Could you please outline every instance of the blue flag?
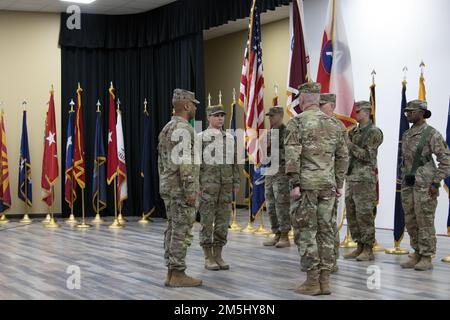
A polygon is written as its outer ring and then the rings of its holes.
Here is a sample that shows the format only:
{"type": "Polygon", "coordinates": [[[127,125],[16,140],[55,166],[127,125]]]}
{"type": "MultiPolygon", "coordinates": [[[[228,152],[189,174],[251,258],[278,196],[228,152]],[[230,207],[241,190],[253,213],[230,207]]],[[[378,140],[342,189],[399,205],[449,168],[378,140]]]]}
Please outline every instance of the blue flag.
{"type": "Polygon", "coordinates": [[[26,112],[24,109],[23,114],[22,133],[21,140],[20,157],[19,166],[18,195],[19,199],[25,202],[29,208],[32,206],[32,191],[31,168],[31,161],[30,157],[28,140],[27,127],[26,112]]]}
{"type": "Polygon", "coordinates": [[[74,182],[73,171],[73,153],[74,145],[73,147],[74,124],[74,113],[72,110],[69,114],[67,132],[66,150],[65,167],[65,200],[69,205],[71,209],[76,198],[76,194],[75,187],[73,183],[74,182]]]}
{"type": "MultiPolygon", "coordinates": [[[[450,147],[450,100],[449,102],[449,109],[447,126],[446,133],[446,141],[449,147],[450,147]]],[[[445,180],[445,190],[446,188],[448,195],[449,193],[449,204],[450,202],[450,177],[447,177],[445,180]]],[[[447,223],[448,233],[450,236],[450,208],[449,206],[448,218],[447,223]]]]}
{"type": "Polygon", "coordinates": [[[258,166],[251,164],[248,159],[248,155],[246,155],[246,160],[244,168],[244,174],[246,177],[245,195],[245,199],[251,207],[251,220],[254,221],[258,215],[262,212],[265,202],[265,180],[264,176],[261,171],[263,166],[258,166]]]}
{"type": "Polygon", "coordinates": [[[398,151],[397,162],[397,176],[396,191],[395,204],[394,227],[394,239],[397,244],[402,240],[404,232],[405,225],[405,221],[404,212],[401,201],[401,190],[402,178],[401,173],[402,151],[402,147],[401,143],[402,137],[405,131],[409,129],[409,123],[405,115],[404,109],[405,109],[407,104],[406,91],[406,82],[404,80],[402,90],[402,97],[400,118],[399,137],[398,151]]]}
{"type": "Polygon", "coordinates": [[[107,195],[106,182],[106,170],[105,166],[106,160],[106,154],[103,139],[103,127],[102,123],[101,112],[97,110],[96,125],[95,137],[94,156],[94,161],[93,178],[92,197],[94,212],[98,214],[101,211],[106,208],[107,195]]]}
{"type": "Polygon", "coordinates": [[[153,185],[154,181],[152,181],[151,176],[151,128],[150,117],[149,113],[145,110],[144,115],[143,145],[141,168],[141,176],[143,179],[143,185],[142,189],[143,195],[143,215],[150,215],[155,209],[153,198],[153,185]]]}

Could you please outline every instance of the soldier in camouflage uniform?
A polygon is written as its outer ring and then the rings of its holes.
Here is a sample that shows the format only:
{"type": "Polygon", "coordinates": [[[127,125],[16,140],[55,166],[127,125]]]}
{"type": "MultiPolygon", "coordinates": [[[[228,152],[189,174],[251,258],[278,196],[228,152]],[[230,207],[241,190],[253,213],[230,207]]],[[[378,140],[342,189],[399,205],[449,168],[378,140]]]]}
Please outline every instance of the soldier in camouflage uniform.
{"type": "MultiPolygon", "coordinates": [[[[341,129],[345,139],[346,145],[348,145],[349,139],[347,130],[345,126],[342,121],[338,120],[335,115],[334,112],[336,105],[336,94],[324,93],[326,94],[321,94],[320,103],[320,110],[331,118],[341,129]]],[[[338,201],[335,201],[335,205],[333,209],[333,216],[334,220],[333,223],[333,227],[335,238],[334,247],[335,261],[333,266],[332,273],[338,272],[337,258],[338,260],[339,255],[340,241],[338,225],[337,219],[337,215],[338,201]]]]}
{"type": "Polygon", "coordinates": [[[196,208],[198,204],[199,190],[199,166],[194,163],[194,143],[196,136],[194,130],[187,120],[195,118],[196,104],[200,103],[195,98],[194,93],[180,89],[175,89],[173,96],[174,115],[169,123],[164,127],[159,136],[158,153],[158,166],[160,181],[160,194],[165,203],[167,216],[167,228],[165,232],[164,246],[165,252],[164,256],[168,272],[165,285],[172,287],[187,287],[198,286],[202,284],[201,280],[190,277],[185,274],[186,265],[185,260],[187,248],[192,242],[191,230],[195,219],[196,208]],[[173,149],[178,146],[180,134],[182,139],[189,142],[190,152],[185,159],[175,154],[178,158],[174,160],[173,149]]]}
{"type": "Polygon", "coordinates": [[[413,268],[419,271],[424,271],[432,268],[431,258],[436,252],[436,241],[434,221],[440,182],[450,175],[450,152],[446,142],[438,131],[427,124],[425,120],[431,117],[431,113],[427,108],[427,102],[419,100],[410,101],[405,109],[408,121],[414,125],[404,133],[402,139],[402,187],[401,192],[402,204],[405,214],[405,223],[410,239],[411,246],[415,251],[408,261],[400,265],[404,268],[413,268]],[[431,155],[435,155],[439,164],[437,167],[431,155]]]}
{"type": "Polygon", "coordinates": [[[370,119],[371,111],[372,107],[370,102],[366,101],[360,101],[355,104],[356,114],[356,118],[358,125],[349,132],[349,150],[350,158],[345,197],[346,209],[348,225],[353,239],[358,245],[357,249],[343,257],[346,259],[352,259],[356,258],[357,261],[368,261],[374,259],[373,250],[373,246],[375,242],[375,222],[374,209],[376,206],[376,175],[375,170],[377,162],[377,155],[378,149],[383,141],[383,133],[379,128],[375,127],[370,119]]]}
{"type": "Polygon", "coordinates": [[[200,201],[200,213],[201,219],[200,242],[204,252],[205,260],[205,268],[209,270],[229,270],[229,265],[222,259],[222,248],[226,245],[231,209],[232,211],[232,200],[233,192],[238,192],[240,184],[240,175],[236,157],[236,149],[234,137],[223,130],[223,126],[226,113],[221,105],[208,108],[207,112],[209,127],[198,135],[203,145],[203,160],[200,169],[200,183],[202,190],[202,195],[200,201]]]}
{"type": "Polygon", "coordinates": [[[284,140],[286,131],[286,127],[283,123],[284,110],[280,107],[272,107],[266,115],[270,117],[271,130],[268,136],[268,149],[270,152],[271,134],[272,130],[278,130],[279,145],[278,173],[271,175],[265,175],[265,197],[267,210],[270,218],[271,226],[274,238],[263,243],[264,246],[274,246],[278,248],[290,247],[290,242],[288,234],[291,228],[289,209],[290,210],[289,182],[285,172],[285,155],[284,140]]]}
{"type": "Polygon", "coordinates": [[[299,88],[302,113],[288,122],[285,142],[286,154],[286,172],[289,176],[289,180],[293,202],[291,210],[291,219],[294,230],[295,242],[298,248],[302,266],[307,272],[307,280],[295,292],[308,295],[331,294],[329,277],[334,264],[334,247],[333,210],[336,197],[340,197],[348,162],[348,152],[341,129],[332,119],[319,110],[321,85],[317,83],[306,83],[299,88]]]}

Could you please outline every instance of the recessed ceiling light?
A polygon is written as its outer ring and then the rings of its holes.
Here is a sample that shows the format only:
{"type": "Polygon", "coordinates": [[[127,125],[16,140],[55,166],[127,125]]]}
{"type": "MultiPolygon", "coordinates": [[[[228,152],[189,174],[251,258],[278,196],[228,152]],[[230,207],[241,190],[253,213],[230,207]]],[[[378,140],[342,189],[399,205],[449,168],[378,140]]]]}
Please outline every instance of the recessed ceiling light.
{"type": "Polygon", "coordinates": [[[59,1],[66,2],[76,3],[83,4],[89,4],[96,1],[97,0],[61,0],[59,1]]]}

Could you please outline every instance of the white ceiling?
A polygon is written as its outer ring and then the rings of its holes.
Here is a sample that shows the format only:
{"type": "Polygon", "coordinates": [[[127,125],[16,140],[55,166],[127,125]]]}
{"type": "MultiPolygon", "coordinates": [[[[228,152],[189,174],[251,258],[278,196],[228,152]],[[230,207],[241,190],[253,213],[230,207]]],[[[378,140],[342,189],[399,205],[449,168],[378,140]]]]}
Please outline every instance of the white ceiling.
{"type": "MultiPolygon", "coordinates": [[[[120,14],[133,14],[148,11],[175,1],[176,0],[97,0],[90,4],[77,4],[81,9],[81,13],[86,13],[107,14],[111,15],[120,14]]],[[[57,0],[0,0],[0,10],[19,11],[46,12],[65,12],[68,7],[75,3],[64,2],[57,0]]]]}

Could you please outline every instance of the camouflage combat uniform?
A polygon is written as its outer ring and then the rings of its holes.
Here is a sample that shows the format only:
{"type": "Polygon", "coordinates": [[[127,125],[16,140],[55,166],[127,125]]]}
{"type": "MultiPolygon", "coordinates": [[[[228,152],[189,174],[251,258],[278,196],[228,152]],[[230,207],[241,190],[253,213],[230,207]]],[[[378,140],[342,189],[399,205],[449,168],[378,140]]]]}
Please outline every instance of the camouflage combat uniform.
{"type": "Polygon", "coordinates": [[[301,198],[293,203],[291,210],[291,220],[294,230],[295,242],[298,247],[302,268],[308,272],[319,270],[331,271],[334,264],[334,247],[333,210],[336,199],[336,190],[343,187],[344,177],[348,161],[348,152],[342,132],[332,119],[320,111],[318,107],[311,107],[298,116],[288,122],[285,142],[286,154],[286,172],[290,177],[290,187],[300,186],[301,192],[301,198]]]}
{"type": "MultiPolygon", "coordinates": [[[[335,205],[333,209],[333,227],[335,240],[334,241],[335,266],[336,271],[336,262],[339,257],[340,242],[340,238],[337,218],[338,218],[337,212],[338,208],[338,200],[336,200],[335,205]]],[[[331,118],[338,127],[340,128],[343,135],[346,146],[348,146],[349,142],[348,132],[346,127],[343,122],[338,119],[334,116],[331,118]]],[[[330,103],[336,103],[336,94],[321,94],[321,98],[320,102],[321,106],[330,103]]]]}
{"type": "MultiPolygon", "coordinates": [[[[374,210],[377,201],[376,192],[376,175],[375,170],[377,162],[377,157],[378,147],[383,143],[383,133],[379,128],[375,127],[371,121],[364,125],[353,128],[349,133],[349,153],[350,157],[345,196],[347,219],[352,238],[356,242],[360,244],[372,247],[375,242],[375,219],[374,210]]],[[[367,102],[366,107],[370,109],[370,104],[367,102]]]]}
{"type": "Polygon", "coordinates": [[[427,124],[428,123],[424,123],[418,126],[416,124],[404,133],[402,139],[402,188],[401,192],[402,204],[405,214],[405,223],[410,239],[411,246],[419,256],[430,257],[436,253],[436,242],[435,227],[434,223],[437,204],[437,198],[433,197],[429,195],[429,187],[434,184],[438,189],[441,181],[450,175],[450,152],[446,142],[438,131],[427,124]],[[421,166],[419,166],[415,174],[415,184],[412,186],[408,186],[405,180],[405,176],[411,172],[417,148],[423,135],[427,129],[431,130],[421,153],[421,166]],[[431,155],[435,155],[439,164],[437,167],[431,155]]]}
{"type": "Polygon", "coordinates": [[[199,193],[199,165],[194,164],[194,142],[196,135],[193,128],[188,121],[175,115],[170,122],[165,126],[159,136],[158,153],[158,165],[160,180],[160,194],[165,203],[167,216],[167,228],[165,232],[164,248],[165,252],[164,256],[166,265],[169,270],[173,270],[182,271],[186,269],[185,259],[188,246],[190,246],[193,238],[191,230],[195,220],[196,208],[188,205],[186,199],[199,193]],[[184,130],[190,140],[191,150],[191,156],[190,163],[175,164],[171,158],[172,150],[179,142],[171,140],[172,134],[177,129],[184,130]]]}
{"type": "Polygon", "coordinates": [[[240,175],[239,168],[236,162],[236,156],[234,138],[231,134],[227,133],[223,130],[217,130],[213,128],[209,128],[198,135],[202,141],[204,154],[206,149],[217,137],[220,145],[223,151],[221,159],[217,160],[222,163],[217,164],[205,161],[205,154],[200,169],[200,182],[202,193],[200,201],[201,228],[200,233],[200,245],[203,247],[222,247],[226,244],[232,204],[233,189],[239,188],[240,184],[240,175]],[[227,164],[227,152],[233,152],[228,157],[232,162],[227,164]],[[233,150],[228,150],[227,146],[234,146],[233,150]]]}
{"type": "MultiPolygon", "coordinates": [[[[285,155],[284,140],[286,133],[286,127],[283,123],[278,130],[279,138],[279,161],[278,172],[274,175],[265,175],[265,197],[267,210],[270,220],[272,231],[275,235],[280,234],[286,234],[290,231],[291,227],[289,209],[290,211],[290,199],[289,180],[285,172],[285,155]]],[[[271,140],[270,132],[268,138],[269,144],[271,140]]]]}

